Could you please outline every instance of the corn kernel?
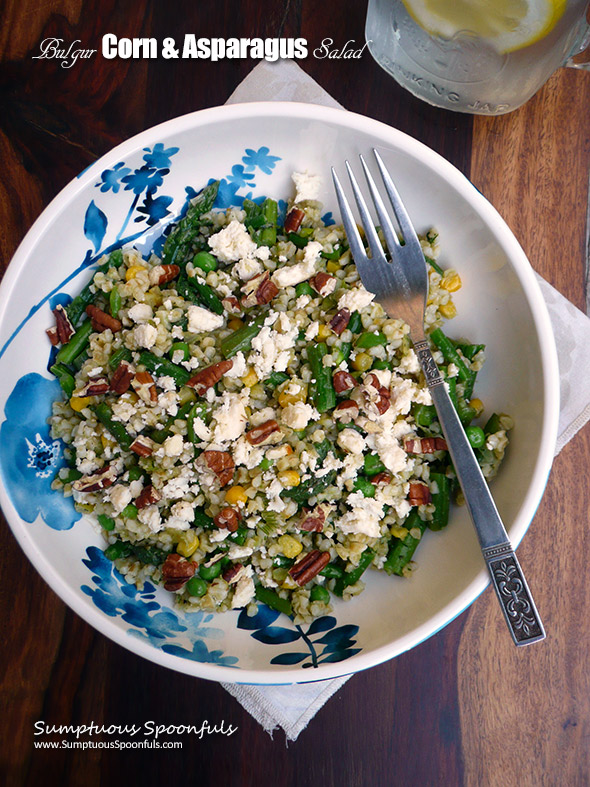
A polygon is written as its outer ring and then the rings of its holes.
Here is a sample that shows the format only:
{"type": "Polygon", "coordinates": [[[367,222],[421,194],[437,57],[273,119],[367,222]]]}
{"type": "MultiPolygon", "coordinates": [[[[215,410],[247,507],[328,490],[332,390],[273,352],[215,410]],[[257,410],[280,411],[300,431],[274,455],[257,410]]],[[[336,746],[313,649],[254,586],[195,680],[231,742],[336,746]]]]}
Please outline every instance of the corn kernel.
{"type": "Polygon", "coordinates": [[[474,398],[469,401],[469,406],[475,410],[476,416],[480,416],[484,409],[484,405],[481,399],[477,398],[474,398]]]}
{"type": "Polygon", "coordinates": [[[199,548],[200,540],[197,534],[192,530],[188,530],[183,532],[177,545],[176,552],[186,558],[188,558],[199,548]]]}
{"type": "Polygon", "coordinates": [[[339,269],[340,271],[340,266],[339,261],[333,260],[331,260],[327,262],[326,269],[328,273],[336,273],[339,269]]]}
{"type": "Polygon", "coordinates": [[[239,503],[247,503],[248,497],[243,487],[238,485],[233,486],[226,492],[225,497],[226,502],[232,505],[239,503]]]}
{"type": "Polygon", "coordinates": [[[305,402],[307,398],[308,388],[305,383],[298,383],[299,387],[298,391],[292,393],[288,391],[288,387],[279,394],[278,401],[281,407],[286,407],[290,404],[294,404],[298,402],[305,402]]]}
{"type": "Polygon", "coordinates": [[[144,266],[137,265],[133,265],[127,269],[125,274],[125,278],[127,282],[131,280],[136,277],[139,272],[145,270],[144,266]]]}
{"type": "Polygon", "coordinates": [[[391,528],[391,535],[401,540],[405,539],[409,532],[407,528],[400,526],[395,526],[391,528]]]}
{"type": "Polygon", "coordinates": [[[455,305],[452,301],[450,301],[442,305],[438,308],[442,316],[448,319],[450,319],[456,316],[457,312],[455,305]]]}
{"type": "Polygon", "coordinates": [[[288,488],[294,487],[300,485],[300,476],[295,470],[289,470],[278,474],[278,478],[283,487],[288,488]]]}
{"type": "Polygon", "coordinates": [[[352,362],[352,365],[355,370],[363,372],[368,370],[372,366],[373,360],[372,356],[367,353],[358,353],[352,362]]]}
{"type": "Polygon", "coordinates": [[[244,326],[244,321],[239,318],[236,317],[231,319],[228,323],[228,328],[232,330],[233,331],[235,331],[239,329],[244,326]]]}
{"type": "Polygon", "coordinates": [[[242,382],[245,386],[250,388],[254,386],[258,382],[258,378],[255,371],[252,369],[250,369],[245,376],[241,378],[242,382]]]}
{"type": "Polygon", "coordinates": [[[277,539],[277,543],[284,556],[288,558],[294,558],[301,553],[303,548],[301,543],[290,535],[286,534],[281,536],[277,539]]]}
{"type": "Polygon", "coordinates": [[[100,434],[100,438],[103,448],[112,447],[116,445],[115,441],[108,438],[105,434],[100,434]]]}
{"type": "Polygon", "coordinates": [[[71,408],[76,412],[80,412],[95,401],[95,397],[85,397],[71,396],[69,403],[71,408]]]}
{"type": "Polygon", "coordinates": [[[296,589],[299,587],[293,578],[289,574],[288,573],[280,588],[291,590],[296,589]]]}
{"type": "Polygon", "coordinates": [[[318,329],[317,338],[319,341],[323,341],[333,334],[328,325],[321,324],[318,329]]]}
{"type": "Polygon", "coordinates": [[[459,274],[453,271],[453,272],[446,275],[441,279],[440,284],[441,287],[449,292],[455,292],[459,290],[462,286],[462,282],[459,274]]]}

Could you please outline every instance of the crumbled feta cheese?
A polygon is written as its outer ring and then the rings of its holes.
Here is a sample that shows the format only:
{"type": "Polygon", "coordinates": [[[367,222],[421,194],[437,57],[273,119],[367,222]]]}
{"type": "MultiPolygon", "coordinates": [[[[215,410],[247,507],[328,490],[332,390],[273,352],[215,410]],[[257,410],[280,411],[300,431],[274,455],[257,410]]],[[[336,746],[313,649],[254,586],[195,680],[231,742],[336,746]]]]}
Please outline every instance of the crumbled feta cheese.
{"type": "Polygon", "coordinates": [[[173,457],[180,456],[183,450],[184,445],[182,435],[178,434],[170,435],[163,443],[164,451],[166,456],[173,457]]]}
{"type": "Polygon", "coordinates": [[[301,173],[297,172],[292,172],[292,179],[296,189],[296,193],[294,201],[296,203],[306,200],[317,200],[319,195],[321,183],[321,179],[319,175],[310,173],[306,171],[301,173]]]}
{"type": "Polygon", "coordinates": [[[230,370],[225,373],[225,377],[232,378],[239,378],[245,375],[247,370],[247,366],[245,358],[243,352],[239,351],[233,358],[233,364],[230,370]]]}
{"type": "Polygon", "coordinates": [[[152,348],[156,342],[157,336],[157,328],[149,323],[141,323],[143,324],[136,325],[133,331],[133,334],[135,342],[138,347],[142,347],[148,349],[152,348]]]}
{"type": "Polygon", "coordinates": [[[393,473],[401,472],[405,469],[407,460],[407,455],[396,439],[395,439],[386,433],[375,436],[375,447],[383,463],[388,470],[393,473]]]}
{"type": "Polygon", "coordinates": [[[343,466],[343,461],[337,458],[334,454],[330,452],[327,455],[320,469],[314,470],[315,475],[319,478],[323,477],[333,470],[340,470],[343,466]]]}
{"type": "Polygon", "coordinates": [[[162,490],[162,497],[166,499],[178,499],[183,497],[189,492],[189,481],[188,477],[182,475],[170,479],[164,486],[162,490]]]}
{"type": "Polygon", "coordinates": [[[340,296],[338,303],[338,309],[346,308],[351,312],[360,311],[371,303],[375,297],[375,294],[368,292],[362,285],[346,291],[340,296]]]}
{"type": "Polygon", "coordinates": [[[252,351],[248,358],[249,365],[253,366],[259,379],[265,379],[273,371],[284,371],[288,366],[291,355],[289,350],[294,347],[299,328],[295,325],[288,331],[283,334],[273,330],[265,324],[259,333],[252,341],[252,351]]]}
{"type": "Polygon", "coordinates": [[[127,423],[136,412],[135,405],[127,401],[122,401],[121,399],[114,401],[111,407],[113,415],[113,420],[127,423]]]}
{"type": "Polygon", "coordinates": [[[212,436],[211,430],[204,422],[200,417],[195,417],[193,420],[193,430],[196,436],[201,440],[205,442],[209,442],[211,440],[212,436]]]}
{"type": "Polygon", "coordinates": [[[246,398],[241,394],[237,394],[226,391],[222,394],[220,406],[216,409],[214,417],[216,424],[213,434],[213,440],[220,443],[237,440],[244,433],[247,421],[247,416],[245,411],[245,407],[249,392],[246,388],[246,398]]]}
{"type": "Polygon", "coordinates": [[[169,415],[173,416],[178,413],[178,394],[174,391],[169,391],[165,393],[161,393],[158,397],[158,406],[165,410],[169,415]]]}
{"type": "Polygon", "coordinates": [[[409,348],[408,352],[403,356],[397,369],[399,373],[419,374],[420,370],[420,365],[415,351],[411,348],[409,348]]]}
{"type": "Polygon", "coordinates": [[[223,528],[214,531],[209,534],[209,541],[212,543],[218,543],[224,540],[229,536],[230,532],[227,528],[223,528]]]}
{"type": "Polygon", "coordinates": [[[250,444],[248,440],[244,437],[240,437],[233,446],[233,458],[236,466],[243,465],[248,469],[252,469],[258,466],[264,457],[264,449],[250,444]]]}
{"type": "Polygon", "coordinates": [[[357,454],[361,453],[365,447],[365,439],[356,429],[347,428],[338,434],[337,442],[339,446],[349,453],[353,454],[357,454]]]}
{"type": "Polygon", "coordinates": [[[183,330],[181,326],[176,325],[171,329],[171,334],[172,338],[180,339],[184,339],[184,334],[183,330]]]}
{"type": "Polygon", "coordinates": [[[270,249],[266,246],[260,246],[254,250],[253,255],[255,258],[264,261],[268,260],[270,257],[270,249]]]}
{"type": "Polygon", "coordinates": [[[152,319],[153,315],[152,307],[146,303],[137,303],[128,310],[128,316],[133,322],[138,323],[152,319]]]}
{"type": "Polygon", "coordinates": [[[162,522],[160,513],[156,505],[150,505],[139,510],[138,515],[138,519],[141,523],[146,525],[154,533],[162,530],[164,526],[162,522]]]}
{"type": "Polygon", "coordinates": [[[131,502],[132,496],[130,488],[122,484],[116,484],[111,488],[107,494],[107,497],[115,510],[115,513],[118,514],[131,502]]]}
{"type": "Polygon", "coordinates": [[[296,299],[295,306],[295,310],[302,310],[306,308],[311,301],[310,295],[303,294],[296,299]]]}
{"type": "Polygon", "coordinates": [[[305,249],[303,261],[288,267],[279,268],[272,276],[272,280],[278,288],[283,288],[296,285],[311,278],[316,273],[316,263],[322,250],[322,244],[314,241],[307,244],[305,249]]]}
{"type": "Polygon", "coordinates": [[[263,272],[263,266],[257,259],[245,258],[235,264],[234,269],[237,274],[242,281],[248,281],[263,272]]]}
{"type": "Polygon", "coordinates": [[[253,549],[251,547],[241,546],[237,544],[233,544],[230,548],[227,555],[231,560],[238,560],[242,558],[250,556],[253,552],[253,549]]]}
{"type": "Polygon", "coordinates": [[[285,508],[285,504],[280,496],[283,489],[281,482],[277,479],[274,479],[266,489],[266,492],[268,500],[268,510],[271,511],[282,512],[285,508]]]}
{"type": "Polygon", "coordinates": [[[232,600],[232,608],[240,608],[245,606],[255,597],[255,588],[252,576],[252,566],[248,565],[245,573],[240,576],[237,582],[232,600]]]}
{"type": "Polygon", "coordinates": [[[256,243],[252,239],[244,225],[238,221],[234,219],[223,229],[209,238],[209,246],[217,258],[223,262],[235,262],[241,259],[251,257],[257,249],[256,243]]]}
{"type": "Polygon", "coordinates": [[[270,420],[276,420],[276,414],[274,408],[269,406],[257,411],[252,412],[250,418],[250,422],[251,426],[257,426],[266,422],[270,420]]]}
{"type": "Polygon", "coordinates": [[[319,321],[314,321],[308,326],[305,332],[305,338],[307,342],[311,341],[318,335],[319,327],[319,321]]]}
{"type": "Polygon", "coordinates": [[[207,309],[194,305],[190,305],[187,310],[188,322],[187,328],[189,332],[194,333],[208,332],[223,326],[224,322],[224,316],[215,314],[207,309]]]}
{"type": "Polygon", "coordinates": [[[374,499],[364,497],[362,492],[357,492],[348,496],[346,503],[352,507],[352,511],[348,512],[333,524],[344,534],[356,533],[363,534],[371,538],[379,538],[380,534],[380,522],[383,516],[383,505],[374,499]]]}
{"type": "Polygon", "coordinates": [[[319,417],[319,413],[309,404],[299,401],[288,405],[282,409],[281,416],[281,422],[295,430],[300,430],[306,427],[310,420],[315,419],[319,417]]]}
{"type": "Polygon", "coordinates": [[[172,506],[170,510],[170,515],[166,522],[166,527],[181,530],[187,530],[194,519],[194,509],[192,503],[185,501],[180,501],[172,506]]]}
{"type": "Polygon", "coordinates": [[[173,377],[169,376],[162,376],[158,378],[157,382],[160,388],[165,392],[176,391],[176,384],[173,377]]]}

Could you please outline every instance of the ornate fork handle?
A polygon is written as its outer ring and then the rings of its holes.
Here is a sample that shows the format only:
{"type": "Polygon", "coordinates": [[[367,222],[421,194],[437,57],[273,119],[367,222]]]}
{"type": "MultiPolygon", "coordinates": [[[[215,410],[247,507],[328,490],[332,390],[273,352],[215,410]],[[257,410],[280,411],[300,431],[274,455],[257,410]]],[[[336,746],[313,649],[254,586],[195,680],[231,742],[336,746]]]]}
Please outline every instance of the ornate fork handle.
{"type": "Polygon", "coordinates": [[[426,379],[461,487],[481,545],[494,587],[516,646],[529,644],[545,638],[545,632],[526,582],[490,492],[431,352],[427,340],[414,341],[414,347],[426,379]]]}

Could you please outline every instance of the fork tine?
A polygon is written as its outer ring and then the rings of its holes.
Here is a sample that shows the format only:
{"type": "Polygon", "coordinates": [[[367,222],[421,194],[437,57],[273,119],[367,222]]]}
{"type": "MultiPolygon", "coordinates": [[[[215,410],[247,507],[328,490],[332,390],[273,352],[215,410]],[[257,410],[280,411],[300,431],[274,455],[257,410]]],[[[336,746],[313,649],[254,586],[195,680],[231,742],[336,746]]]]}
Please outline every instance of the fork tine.
{"type": "Polygon", "coordinates": [[[388,171],[378,151],[374,147],[373,151],[376,159],[397,220],[405,243],[413,242],[419,245],[419,240],[406,210],[388,171]]]}
{"type": "Polygon", "coordinates": [[[367,182],[369,186],[375,207],[377,212],[390,254],[393,257],[400,245],[395,228],[387,212],[384,204],[375,182],[369,170],[364,158],[361,153],[360,158],[364,171],[367,182]]]}
{"type": "Polygon", "coordinates": [[[372,218],[357,181],[348,161],[345,163],[357,205],[360,213],[361,221],[365,231],[373,259],[383,258],[383,248],[380,241],[372,218]]]}
{"type": "Polygon", "coordinates": [[[331,170],[342,219],[346,234],[355,262],[358,264],[366,258],[365,250],[356,223],[355,219],[338,177],[334,168],[332,166],[331,170]]]}

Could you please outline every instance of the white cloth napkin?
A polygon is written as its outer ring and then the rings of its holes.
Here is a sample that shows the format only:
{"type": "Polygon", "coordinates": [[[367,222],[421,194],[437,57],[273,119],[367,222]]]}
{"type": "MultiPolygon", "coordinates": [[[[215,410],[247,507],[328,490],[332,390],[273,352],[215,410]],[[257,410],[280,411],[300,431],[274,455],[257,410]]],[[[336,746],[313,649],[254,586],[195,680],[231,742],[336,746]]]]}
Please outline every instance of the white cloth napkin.
{"type": "MultiPolygon", "coordinates": [[[[590,319],[574,306],[542,278],[537,276],[543,295],[548,307],[557,346],[560,374],[561,407],[556,454],[590,418],[590,366],[587,355],[587,348],[590,344],[590,319]],[[572,379],[574,369],[576,375],[575,386],[572,379]]],[[[222,684],[263,727],[269,734],[279,726],[284,730],[287,740],[295,740],[322,706],[351,676],[304,684],[269,686],[234,684],[222,684]]],[[[263,62],[256,66],[231,95],[226,103],[244,103],[254,101],[294,101],[343,108],[293,61],[278,61],[271,64],[263,62]]]]}

